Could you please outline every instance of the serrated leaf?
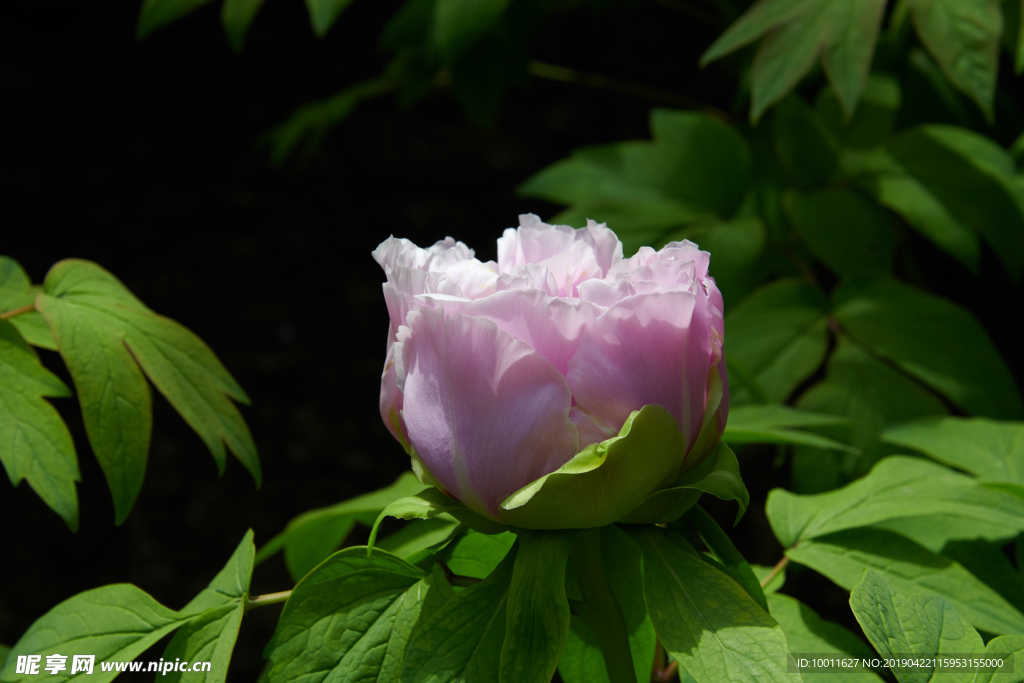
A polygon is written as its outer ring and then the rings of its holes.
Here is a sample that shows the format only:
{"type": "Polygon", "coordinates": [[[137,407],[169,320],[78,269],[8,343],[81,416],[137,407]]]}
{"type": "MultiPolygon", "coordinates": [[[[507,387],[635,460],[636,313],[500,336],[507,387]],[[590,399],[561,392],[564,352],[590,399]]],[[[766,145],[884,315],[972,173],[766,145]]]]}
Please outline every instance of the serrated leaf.
{"type": "Polygon", "coordinates": [[[110,273],[88,261],[62,260],[48,273],[36,305],[50,324],[79,394],[86,430],[114,498],[116,524],[125,520],[141,487],[144,476],[152,420],[149,390],[143,371],[210,449],[222,474],[225,466],[225,443],[260,484],[260,465],[249,430],[231,399],[247,404],[248,398],[205,343],[181,325],[148,309],[110,273]]]}
{"type": "MultiPolygon", "coordinates": [[[[838,624],[824,620],[807,605],[789,596],[770,591],[767,595],[771,616],[781,625],[793,654],[801,653],[831,655],[840,654],[873,658],[874,654],[863,641],[851,632],[838,624]]],[[[881,679],[874,672],[845,669],[838,673],[827,671],[815,671],[814,680],[823,683],[880,683],[881,679]]]]}
{"type": "Polygon", "coordinates": [[[813,253],[840,277],[869,272],[887,273],[891,271],[895,248],[895,232],[890,215],[879,206],[877,202],[854,191],[845,189],[831,189],[810,193],[788,192],[784,200],[790,219],[813,253]]]}
{"type": "Polygon", "coordinates": [[[799,675],[787,673],[785,665],[789,649],[781,627],[731,578],[700,559],[692,548],[684,549],[667,539],[659,529],[631,528],[631,536],[640,544],[643,554],[645,600],[658,636],[665,648],[698,683],[710,683],[722,680],[739,681],[799,681],[799,675]]]}
{"type": "Polygon", "coordinates": [[[868,277],[846,283],[834,295],[835,304],[834,315],[847,333],[879,355],[890,360],[905,372],[928,385],[968,412],[995,418],[1018,418],[1024,415],[1024,405],[1012,375],[985,330],[969,311],[949,301],[907,286],[892,278],[868,277]]]}
{"type": "Polygon", "coordinates": [[[832,415],[804,411],[779,404],[754,405],[738,406],[730,410],[728,423],[722,437],[726,442],[735,444],[754,443],[770,443],[815,446],[821,448],[858,453],[856,449],[832,439],[810,432],[798,431],[793,428],[840,425],[848,424],[848,419],[832,415]]]}
{"type": "Polygon", "coordinates": [[[118,675],[117,671],[101,672],[97,663],[105,661],[131,661],[191,617],[167,608],[133,585],[114,584],[84,592],[62,602],[35,621],[12,648],[0,673],[0,679],[6,683],[35,680],[36,676],[15,673],[16,660],[19,655],[38,654],[44,656],[56,653],[68,656],[68,670],[50,679],[108,682],[118,675]],[[70,676],[71,664],[74,655],[94,655],[97,666],[90,676],[83,673],[70,676]]]}
{"type": "Polygon", "coordinates": [[[284,550],[286,564],[292,577],[297,581],[336,550],[344,541],[357,521],[370,528],[382,510],[394,501],[422,490],[423,486],[412,472],[405,472],[388,487],[347,500],[331,506],[309,511],[292,519],[284,530],[260,548],[255,560],[258,565],[280,550],[284,550]]]}
{"type": "Polygon", "coordinates": [[[554,674],[568,634],[570,617],[569,604],[565,592],[565,572],[571,546],[578,530],[519,530],[517,534],[519,544],[508,594],[505,635],[499,669],[499,682],[504,683],[517,683],[521,681],[548,682],[554,674]]]}
{"type": "Polygon", "coordinates": [[[951,83],[974,100],[991,121],[993,117],[994,96],[998,70],[998,49],[1002,28],[1002,16],[999,0],[909,0],[910,10],[918,36],[938,63],[951,83]]]}
{"type": "Polygon", "coordinates": [[[221,15],[222,23],[227,39],[237,54],[242,51],[246,35],[256,15],[262,6],[265,0],[224,0],[221,15]]]}
{"type": "Polygon", "coordinates": [[[502,647],[505,638],[506,606],[516,553],[512,552],[486,579],[459,592],[423,622],[412,638],[406,650],[406,657],[400,680],[404,683],[446,683],[453,680],[468,681],[497,681],[502,647]]]}
{"type": "Polygon", "coordinates": [[[790,547],[806,540],[843,530],[900,518],[939,515],[953,516],[1004,527],[1009,536],[1024,530],[1024,502],[1013,496],[987,488],[972,478],[923,459],[897,456],[882,459],[868,475],[838,490],[814,495],[796,495],[782,489],[774,489],[769,493],[766,511],[773,530],[783,546],[790,547]]]}
{"type": "Polygon", "coordinates": [[[452,64],[459,55],[486,33],[501,16],[511,0],[436,0],[433,19],[432,35],[433,43],[446,66],[452,64]]]}
{"type": "Polygon", "coordinates": [[[337,19],[340,14],[353,0],[305,0],[311,23],[315,34],[319,37],[325,36],[337,19]]]}
{"type": "MultiPolygon", "coordinates": [[[[0,256],[0,314],[8,313],[34,304],[39,288],[33,285],[25,272],[15,260],[6,256],[0,256]]],[[[32,345],[52,350],[57,348],[50,329],[38,311],[34,310],[20,313],[7,318],[8,322],[14,325],[24,339],[32,345]]]]}
{"type": "Polygon", "coordinates": [[[24,478],[47,505],[61,517],[73,532],[78,528],[78,504],[75,482],[81,481],[73,440],[58,412],[44,397],[68,397],[71,393],[61,380],[42,366],[35,352],[8,321],[0,319],[0,459],[12,484],[16,487],[24,478]]]}
{"type": "Polygon", "coordinates": [[[398,558],[378,550],[368,557],[363,547],[340,550],[318,566],[299,582],[286,603],[265,656],[273,663],[267,677],[269,682],[292,681],[309,676],[335,676],[352,671],[361,671],[377,680],[385,659],[396,617],[403,608],[403,595],[414,588],[425,575],[422,571],[398,558]]]}
{"type": "MultiPolygon", "coordinates": [[[[784,402],[797,386],[813,373],[825,358],[828,346],[825,297],[819,289],[796,280],[782,279],[756,290],[730,311],[726,318],[726,327],[729,331],[727,362],[740,367],[758,383],[767,399],[776,402],[784,402]]],[[[732,391],[732,402],[737,405],[751,401],[751,393],[740,385],[732,391]]]]}
{"type": "MultiPolygon", "coordinates": [[[[985,647],[981,637],[971,625],[963,621],[951,603],[937,595],[903,595],[880,574],[867,569],[862,580],[852,589],[849,604],[865,633],[881,656],[895,660],[895,666],[890,667],[900,683],[928,683],[935,672],[927,666],[901,667],[900,659],[920,657],[926,660],[936,656],[955,654],[965,655],[980,652],[985,647]]],[[[968,672],[959,672],[960,680],[969,681],[968,672]]]]}
{"type": "Polygon", "coordinates": [[[927,550],[899,534],[882,529],[860,528],[841,532],[817,539],[805,541],[785,553],[794,562],[808,566],[844,588],[851,589],[861,580],[865,569],[873,569],[884,575],[903,594],[933,594],[941,596],[953,604],[959,614],[977,628],[995,634],[1024,632],[1024,616],[995,591],[976,578],[955,561],[927,550]]]}
{"type": "Polygon", "coordinates": [[[154,31],[164,26],[172,23],[191,13],[209,2],[211,0],[144,0],[140,12],[136,28],[136,38],[142,40],[154,31]]]}

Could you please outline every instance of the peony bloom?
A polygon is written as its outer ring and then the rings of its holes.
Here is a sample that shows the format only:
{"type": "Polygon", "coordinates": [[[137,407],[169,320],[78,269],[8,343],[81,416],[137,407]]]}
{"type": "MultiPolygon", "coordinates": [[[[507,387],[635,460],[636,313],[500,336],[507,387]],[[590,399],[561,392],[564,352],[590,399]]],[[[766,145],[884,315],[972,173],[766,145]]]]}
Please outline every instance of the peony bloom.
{"type": "Polygon", "coordinates": [[[383,286],[390,322],[380,399],[381,415],[394,436],[407,448],[420,481],[438,487],[477,513],[499,522],[537,528],[590,527],[617,521],[699,461],[719,439],[727,421],[728,393],[723,354],[723,299],[708,271],[710,255],[688,241],[670,243],[659,251],[645,247],[628,260],[622,257],[622,244],[608,227],[590,220],[584,229],[546,225],[531,213],[498,239],[498,261],[480,262],[466,245],[449,237],[424,250],[405,239],[388,238],[372,253],[387,275],[383,286]]]}

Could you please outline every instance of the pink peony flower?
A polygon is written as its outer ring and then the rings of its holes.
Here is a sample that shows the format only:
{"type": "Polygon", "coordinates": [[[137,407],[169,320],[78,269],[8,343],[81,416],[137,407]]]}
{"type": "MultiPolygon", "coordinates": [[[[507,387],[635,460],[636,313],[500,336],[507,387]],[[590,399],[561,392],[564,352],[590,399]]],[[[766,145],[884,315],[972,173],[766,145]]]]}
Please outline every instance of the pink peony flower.
{"type": "Polygon", "coordinates": [[[390,321],[379,408],[387,426],[412,456],[414,468],[423,483],[436,485],[474,511],[494,520],[507,521],[503,501],[524,487],[562,467],[589,446],[617,437],[636,412],[649,405],[661,406],[674,419],[682,450],[667,471],[649,480],[637,500],[666,485],[708,451],[692,452],[704,425],[716,431],[711,442],[717,442],[727,421],[728,393],[723,352],[724,333],[722,296],[708,272],[710,255],[688,241],[670,243],[658,251],[645,247],[629,259],[622,258],[622,244],[608,227],[591,221],[582,229],[547,225],[531,214],[520,217],[520,227],[507,229],[498,241],[498,261],[480,262],[469,247],[449,237],[424,250],[405,239],[388,238],[372,253],[388,278],[383,287],[390,321]],[[714,395],[713,415],[705,416],[711,384],[721,378],[721,391],[714,395]]]}

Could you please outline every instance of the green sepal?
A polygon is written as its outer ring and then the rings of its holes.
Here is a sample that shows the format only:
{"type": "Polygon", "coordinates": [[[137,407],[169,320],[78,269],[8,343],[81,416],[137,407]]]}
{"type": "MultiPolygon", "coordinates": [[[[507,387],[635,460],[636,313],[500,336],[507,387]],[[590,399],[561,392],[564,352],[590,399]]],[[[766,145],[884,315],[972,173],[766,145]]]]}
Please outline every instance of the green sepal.
{"type": "Polygon", "coordinates": [[[399,499],[388,505],[379,515],[373,525],[367,545],[367,556],[371,553],[375,544],[379,527],[384,518],[391,517],[407,520],[418,519],[431,519],[442,513],[450,514],[466,526],[485,534],[498,534],[506,531],[508,527],[492,520],[488,519],[469,509],[457,499],[451,498],[435,488],[427,488],[418,494],[399,499]]]}

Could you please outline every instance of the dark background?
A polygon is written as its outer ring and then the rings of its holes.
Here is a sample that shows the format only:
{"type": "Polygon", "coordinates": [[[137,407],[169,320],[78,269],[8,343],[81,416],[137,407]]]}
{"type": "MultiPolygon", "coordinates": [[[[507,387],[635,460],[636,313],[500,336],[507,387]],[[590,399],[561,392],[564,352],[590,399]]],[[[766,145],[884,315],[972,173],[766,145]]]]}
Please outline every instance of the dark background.
{"type": "MultiPolygon", "coordinates": [[[[357,0],[324,40],[313,38],[304,5],[297,0],[270,0],[259,14],[242,56],[233,55],[221,32],[217,2],[139,44],[133,37],[139,2],[8,1],[0,28],[0,114],[5,134],[0,145],[0,252],[18,259],[37,283],[59,258],[91,258],[115,274],[150,307],[185,324],[210,344],[253,400],[243,411],[258,445],[265,476],[262,491],[234,459],[222,479],[200,441],[158,394],[147,478],[131,516],[115,529],[109,491],[87,444],[75,400],[55,400],[75,435],[83,481],[79,488],[82,529],[73,535],[24,483],[16,489],[0,483],[0,643],[13,644],[37,616],[75,593],[109,583],[131,582],[178,609],[213,577],[250,526],[260,546],[299,513],[386,485],[408,468],[408,458],[382,425],[376,406],[388,324],[372,249],[391,233],[426,246],[448,234],[469,243],[483,261],[495,257],[494,240],[525,211],[550,217],[557,207],[514,196],[522,180],[581,145],[647,137],[647,110],[660,103],[606,90],[536,80],[509,93],[492,129],[471,124],[443,88],[404,111],[389,97],[364,104],[316,153],[274,169],[257,139],[298,105],[379,73],[387,58],[374,47],[377,33],[399,0],[357,0]]],[[[730,110],[736,81],[716,68],[698,70],[697,58],[724,26],[696,20],[665,4],[648,2],[566,12],[550,18],[530,48],[535,59],[650,84],[730,110]]],[[[912,242],[925,267],[916,278],[977,311],[1011,364],[1020,363],[1003,306],[1016,293],[988,252],[980,287],[1006,287],[1003,299],[981,301],[957,282],[965,271],[927,243],[912,242]]],[[[785,472],[770,465],[775,451],[752,449],[741,457],[753,498],[750,513],[735,531],[736,542],[751,561],[771,565],[782,555],[762,515],[766,490],[786,482],[785,472]]],[[[231,681],[255,680],[279,607],[247,614],[232,667],[231,681]]],[[[843,592],[822,579],[804,584],[799,594],[829,617],[852,625],[843,592]]],[[[280,591],[293,586],[279,556],[256,569],[253,593],[280,591]]],[[[71,383],[56,354],[41,351],[45,363],[71,383]]],[[[733,510],[712,502],[713,514],[725,524],[733,510]]]]}

